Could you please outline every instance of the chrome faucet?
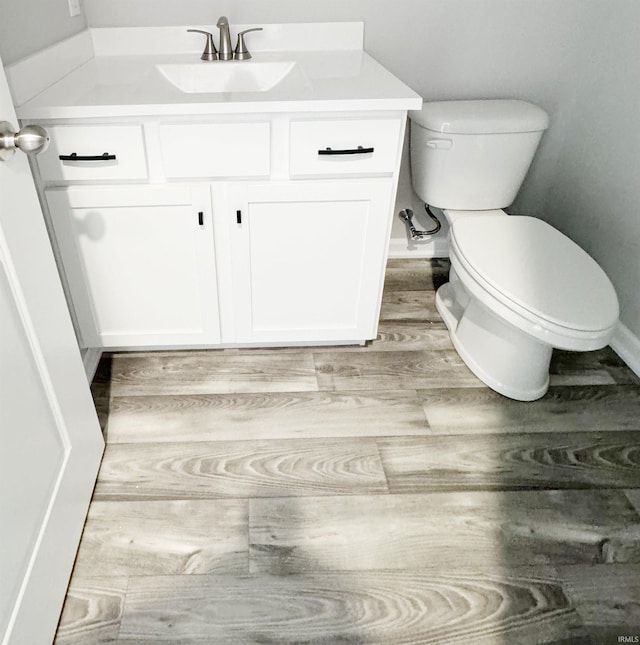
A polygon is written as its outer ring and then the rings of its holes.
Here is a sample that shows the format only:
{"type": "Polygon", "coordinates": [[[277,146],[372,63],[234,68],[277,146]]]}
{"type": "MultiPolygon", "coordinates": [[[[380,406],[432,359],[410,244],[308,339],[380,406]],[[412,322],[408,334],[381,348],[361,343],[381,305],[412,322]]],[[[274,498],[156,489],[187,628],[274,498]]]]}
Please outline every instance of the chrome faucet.
{"type": "Polygon", "coordinates": [[[250,32],[264,30],[261,28],[252,28],[239,32],[236,47],[232,49],[230,32],[228,18],[225,16],[220,16],[216,26],[220,29],[219,46],[219,50],[216,50],[212,35],[210,32],[197,29],[187,29],[188,32],[195,32],[204,34],[207,38],[205,48],[201,57],[202,60],[210,61],[219,60],[223,61],[234,60],[248,60],[252,58],[245,44],[244,35],[250,32]]]}
{"type": "Polygon", "coordinates": [[[219,28],[220,37],[219,38],[218,59],[224,61],[233,59],[233,49],[232,49],[228,18],[225,16],[221,16],[218,21],[216,26],[219,28]]]}

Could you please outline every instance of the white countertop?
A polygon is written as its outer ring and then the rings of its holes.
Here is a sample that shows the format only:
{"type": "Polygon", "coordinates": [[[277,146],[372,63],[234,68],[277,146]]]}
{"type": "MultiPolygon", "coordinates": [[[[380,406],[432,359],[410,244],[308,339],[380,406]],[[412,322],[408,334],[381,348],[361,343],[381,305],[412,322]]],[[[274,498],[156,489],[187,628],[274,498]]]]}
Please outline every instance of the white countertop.
{"type": "Polygon", "coordinates": [[[148,53],[144,55],[127,51],[126,55],[103,55],[103,47],[97,46],[95,56],[19,107],[18,116],[22,119],[63,119],[182,115],[328,111],[395,110],[419,109],[423,99],[363,51],[358,49],[337,50],[281,51],[254,51],[252,60],[233,64],[250,66],[253,62],[276,61],[292,61],[296,63],[292,72],[271,90],[263,92],[209,93],[184,93],[163,77],[156,65],[171,63],[187,63],[206,66],[221,66],[229,63],[222,61],[205,62],[199,59],[199,52],[148,53]]]}

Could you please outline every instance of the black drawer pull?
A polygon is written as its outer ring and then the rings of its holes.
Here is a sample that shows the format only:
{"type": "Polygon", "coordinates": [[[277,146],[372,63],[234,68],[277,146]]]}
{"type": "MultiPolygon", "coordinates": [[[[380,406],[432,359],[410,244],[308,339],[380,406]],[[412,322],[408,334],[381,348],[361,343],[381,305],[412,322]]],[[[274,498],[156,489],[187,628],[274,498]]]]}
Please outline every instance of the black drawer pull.
{"type": "Polygon", "coordinates": [[[59,160],[64,161],[96,161],[115,160],[117,155],[106,152],[101,155],[91,155],[87,156],[83,155],[79,155],[75,152],[68,155],[59,155],[59,160]]]}
{"type": "Polygon", "coordinates": [[[349,155],[368,154],[374,152],[374,147],[367,147],[359,146],[354,149],[348,149],[334,150],[329,147],[323,150],[318,150],[318,154],[324,156],[349,155]]]}

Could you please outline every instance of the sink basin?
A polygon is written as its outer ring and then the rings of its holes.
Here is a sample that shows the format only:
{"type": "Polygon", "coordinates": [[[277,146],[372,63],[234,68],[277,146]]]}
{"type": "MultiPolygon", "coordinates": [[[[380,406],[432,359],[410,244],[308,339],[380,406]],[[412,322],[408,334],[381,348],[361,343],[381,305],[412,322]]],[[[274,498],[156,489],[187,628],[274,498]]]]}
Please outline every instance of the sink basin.
{"type": "Polygon", "coordinates": [[[270,62],[242,61],[209,62],[182,64],[160,64],[156,66],[165,78],[182,92],[189,93],[257,92],[264,92],[270,90],[287,77],[296,64],[292,61],[270,62]]]}

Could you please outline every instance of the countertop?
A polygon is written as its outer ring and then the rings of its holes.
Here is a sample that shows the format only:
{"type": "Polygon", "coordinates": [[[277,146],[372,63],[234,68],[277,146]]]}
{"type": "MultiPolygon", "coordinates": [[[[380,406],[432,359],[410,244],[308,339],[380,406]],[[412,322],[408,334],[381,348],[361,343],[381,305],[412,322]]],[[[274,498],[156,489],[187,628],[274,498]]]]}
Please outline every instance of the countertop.
{"type": "Polygon", "coordinates": [[[98,54],[19,107],[18,116],[22,119],[64,119],[213,114],[382,110],[408,110],[420,108],[423,99],[361,49],[285,52],[281,51],[256,51],[252,60],[233,64],[244,65],[267,61],[294,61],[296,65],[291,73],[271,90],[263,92],[211,93],[185,94],[164,78],[156,65],[171,63],[186,63],[212,66],[229,64],[223,61],[201,62],[197,53],[184,53],[105,55],[98,54]]]}

